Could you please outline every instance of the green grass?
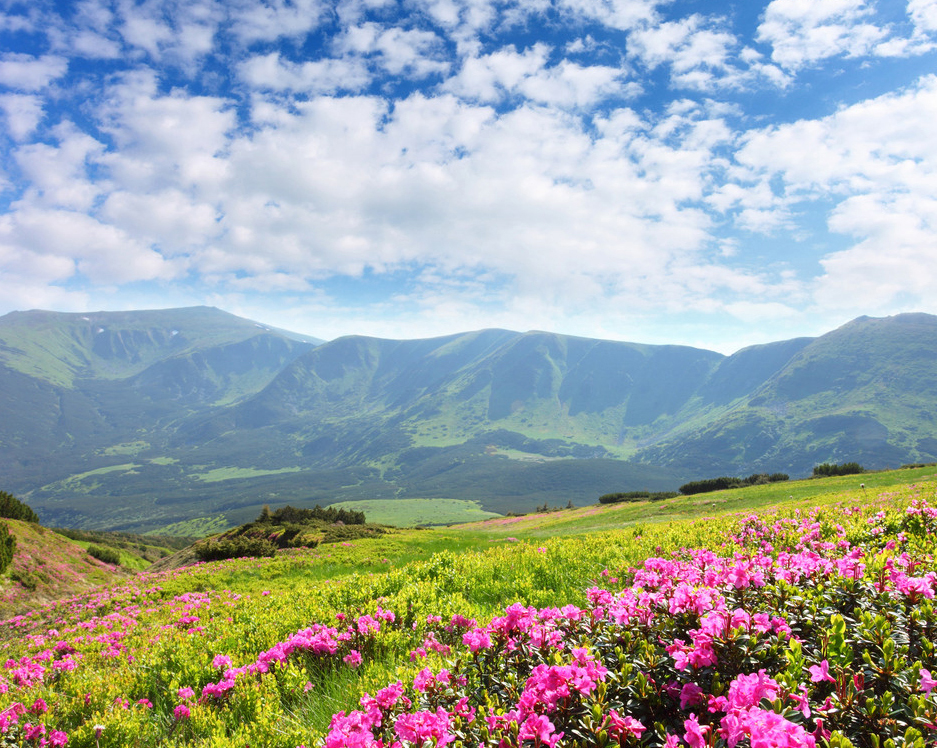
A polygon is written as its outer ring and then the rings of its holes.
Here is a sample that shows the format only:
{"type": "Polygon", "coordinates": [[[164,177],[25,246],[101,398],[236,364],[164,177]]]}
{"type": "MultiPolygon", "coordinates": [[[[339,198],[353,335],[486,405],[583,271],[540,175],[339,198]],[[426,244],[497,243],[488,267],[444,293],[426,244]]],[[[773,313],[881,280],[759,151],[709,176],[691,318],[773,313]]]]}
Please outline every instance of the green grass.
{"type": "Polygon", "coordinates": [[[146,533],[148,535],[167,535],[177,537],[204,537],[231,529],[232,525],[223,515],[200,517],[168,525],[146,533]]]}
{"type": "Polygon", "coordinates": [[[330,504],[331,507],[364,512],[369,522],[399,527],[408,527],[418,525],[444,525],[469,522],[501,516],[494,512],[485,511],[477,501],[439,499],[402,499],[346,501],[330,504]]]}
{"type": "MultiPolygon", "coordinates": [[[[770,485],[664,501],[589,507],[436,529],[393,529],[381,537],[320,545],[315,549],[281,552],[271,559],[240,559],[196,566],[134,581],[120,580],[124,591],[97,599],[94,615],[138,605],[138,622],[121,641],[130,657],[100,660],[92,637],[83,637],[80,647],[87,658],[82,667],[51,685],[38,684],[34,692],[49,701],[58,716],[69,704],[74,745],[95,746],[94,725],[106,724],[107,745],[209,745],[226,748],[248,744],[285,748],[319,744],[333,712],[357,708],[362,692],[371,693],[397,679],[408,682],[417,670],[436,661],[410,662],[407,654],[420,640],[426,616],[458,613],[486,620],[514,602],[540,607],[580,603],[605,568],[617,574],[653,555],[666,555],[683,546],[716,548],[731,523],[725,515],[757,508],[790,512],[808,506],[844,501],[869,513],[888,501],[906,501],[916,494],[931,498],[937,486],[937,467],[770,485]],[[334,623],[337,613],[354,616],[378,606],[395,611],[407,625],[381,632],[381,649],[357,671],[345,669],[317,670],[315,664],[299,660],[264,677],[243,678],[223,705],[193,704],[193,719],[173,734],[170,721],[178,686],[200,686],[220,675],[209,665],[214,654],[229,654],[237,667],[251,662],[263,651],[313,623],[334,623]],[[212,591],[213,604],[198,609],[198,635],[179,628],[182,593],[212,591]],[[113,708],[116,698],[133,701],[142,695],[154,702],[154,710],[113,708]]],[[[29,650],[25,633],[44,633],[64,611],[43,612],[1,638],[11,658],[29,650]]],[[[864,518],[847,519],[858,526],[864,518]]]]}
{"type": "Polygon", "coordinates": [[[149,448],[150,444],[145,441],[135,441],[114,445],[103,449],[101,453],[106,456],[115,456],[124,455],[135,456],[149,448]]]}
{"type": "Polygon", "coordinates": [[[194,474],[190,474],[190,477],[209,483],[236,479],[251,478],[269,475],[288,473],[302,472],[302,468],[298,467],[292,467],[269,470],[265,470],[252,468],[230,467],[223,467],[221,468],[215,468],[203,473],[194,474]]]}
{"type": "Polygon", "coordinates": [[[42,487],[42,491],[53,490],[61,490],[65,489],[69,491],[87,492],[96,488],[100,485],[97,481],[89,480],[107,474],[120,472],[129,473],[142,466],[136,463],[126,463],[118,465],[107,466],[72,475],[65,479],[42,487]],[[85,485],[78,485],[82,483],[88,483],[85,485]]]}
{"type": "MultiPolygon", "coordinates": [[[[120,557],[119,566],[123,569],[130,571],[137,572],[144,571],[152,565],[151,562],[133,553],[126,551],[128,550],[113,548],[118,551],[120,557]]],[[[99,543],[88,541],[73,540],[72,542],[86,550],[93,545],[102,545],[99,543]]]]}
{"type": "Polygon", "coordinates": [[[558,535],[580,534],[629,527],[637,524],[689,520],[750,511],[787,503],[823,504],[840,500],[847,494],[874,498],[884,489],[937,478],[937,467],[930,467],[874,472],[820,479],[790,481],[675,498],[654,502],[648,501],[628,502],[525,515],[521,517],[507,517],[456,526],[452,530],[489,534],[496,537],[540,538],[558,535]]]}

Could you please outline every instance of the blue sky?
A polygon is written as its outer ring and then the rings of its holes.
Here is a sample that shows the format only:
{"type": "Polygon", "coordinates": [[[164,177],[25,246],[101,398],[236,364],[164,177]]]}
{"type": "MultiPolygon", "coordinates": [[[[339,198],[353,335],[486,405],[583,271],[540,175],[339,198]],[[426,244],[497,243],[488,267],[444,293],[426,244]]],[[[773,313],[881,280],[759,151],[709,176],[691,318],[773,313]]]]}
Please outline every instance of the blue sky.
{"type": "Polygon", "coordinates": [[[721,2],[634,0],[269,0],[91,0],[64,2],[0,0],[0,312],[31,308],[83,311],[210,304],[259,321],[329,339],[348,333],[412,339],[486,327],[541,330],[641,342],[685,344],[732,352],[746,345],[827,331],[855,317],[937,309],[937,0],[788,0],[721,2]]]}

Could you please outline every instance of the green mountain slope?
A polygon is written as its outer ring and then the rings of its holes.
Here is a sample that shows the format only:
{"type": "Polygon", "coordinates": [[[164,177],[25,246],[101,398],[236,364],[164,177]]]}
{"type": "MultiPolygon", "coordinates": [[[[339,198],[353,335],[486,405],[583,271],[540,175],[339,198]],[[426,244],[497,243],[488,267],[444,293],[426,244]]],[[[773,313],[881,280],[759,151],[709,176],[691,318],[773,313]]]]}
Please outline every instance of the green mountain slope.
{"type": "MultiPolygon", "coordinates": [[[[860,318],[812,341],[798,341],[794,355],[760,386],[740,393],[724,413],[709,417],[702,425],[687,420],[682,429],[660,444],[642,451],[643,459],[668,465],[679,461],[697,471],[754,471],[768,468],[800,474],[809,472],[815,463],[830,461],[857,461],[870,468],[937,459],[937,318],[929,315],[912,314],[882,319],[860,318]]],[[[734,356],[719,370],[729,367],[733,358],[754,352],[750,349],[734,356]]]]}
{"type": "Polygon", "coordinates": [[[430,339],[402,341],[350,336],[320,345],[210,308],[106,315],[13,314],[0,319],[0,468],[9,489],[28,499],[48,524],[147,531],[205,516],[221,527],[247,521],[264,503],[302,506],[363,499],[444,498],[478,501],[489,512],[527,511],[540,504],[590,503],[601,493],[635,489],[668,490],[694,478],[765,471],[805,475],[817,462],[856,460],[871,468],[937,459],[934,394],[937,390],[937,318],[925,314],[858,320],[826,335],[751,347],[729,356],[688,347],[642,345],[537,332],[485,330],[430,339]]]}

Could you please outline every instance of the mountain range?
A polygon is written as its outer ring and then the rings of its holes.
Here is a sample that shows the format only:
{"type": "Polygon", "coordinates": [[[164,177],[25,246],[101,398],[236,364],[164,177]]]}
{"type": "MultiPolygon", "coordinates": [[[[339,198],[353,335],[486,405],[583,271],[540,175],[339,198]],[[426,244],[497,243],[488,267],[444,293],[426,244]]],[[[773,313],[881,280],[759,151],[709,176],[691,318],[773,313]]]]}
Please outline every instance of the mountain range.
{"type": "Polygon", "coordinates": [[[389,340],[352,335],[327,342],[260,324],[211,307],[166,310],[72,314],[37,311],[9,313],[0,319],[0,487],[25,499],[48,525],[155,532],[196,517],[222,516],[233,525],[252,518],[263,504],[305,506],[357,499],[450,498],[477,500],[486,509],[502,513],[527,511],[541,504],[592,503],[601,493],[642,489],[669,490],[692,478],[782,471],[801,478],[820,462],[857,461],[870,469],[937,460],[937,317],[921,314],[857,319],[825,335],[749,347],[730,356],[690,347],[645,345],[537,332],[483,330],[423,340],[389,340]]]}

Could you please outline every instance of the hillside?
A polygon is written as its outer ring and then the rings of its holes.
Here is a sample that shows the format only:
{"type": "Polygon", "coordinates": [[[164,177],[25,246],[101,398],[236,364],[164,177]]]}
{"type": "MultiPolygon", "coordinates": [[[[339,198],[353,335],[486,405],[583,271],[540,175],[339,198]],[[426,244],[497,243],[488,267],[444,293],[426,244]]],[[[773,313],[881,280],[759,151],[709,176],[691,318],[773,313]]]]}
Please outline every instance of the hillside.
{"type": "Polygon", "coordinates": [[[762,486],[673,500],[685,515],[679,520],[659,502],[584,508],[449,530],[408,531],[277,554],[274,558],[229,560],[138,577],[0,624],[8,688],[0,694],[3,740],[16,745],[44,735],[47,745],[91,746],[322,746],[466,744],[491,748],[529,734],[530,745],[572,747],[705,745],[701,736],[714,735],[716,748],[741,745],[872,748],[886,740],[903,748],[927,748],[937,716],[937,658],[929,632],[935,627],[937,476],[932,467],[866,475],[789,484],[795,499],[768,495],[782,487],[762,486]]]}
{"type": "Polygon", "coordinates": [[[101,585],[118,583],[133,578],[133,572],[121,567],[104,563],[89,555],[84,547],[45,527],[17,520],[5,519],[4,522],[16,539],[14,558],[10,566],[0,577],[0,618],[8,618],[64,598],[69,598],[101,585]]]}
{"type": "Polygon", "coordinates": [[[729,356],[688,347],[642,345],[544,333],[485,330],[425,340],[387,340],[352,336],[320,344],[215,310],[203,309],[73,315],[31,312],[0,317],[0,466],[8,489],[27,499],[48,525],[154,531],[200,518],[212,527],[235,526],[255,516],[263,504],[307,506],[357,500],[438,499],[477,501],[483,510],[501,513],[532,510],[537,505],[589,504],[604,492],[636,489],[669,490],[688,480],[723,473],[781,472],[805,476],[817,462],[857,460],[869,469],[937,460],[935,385],[937,353],[937,317],[907,314],[885,319],[861,318],[825,335],[751,347],[729,356]]]}

